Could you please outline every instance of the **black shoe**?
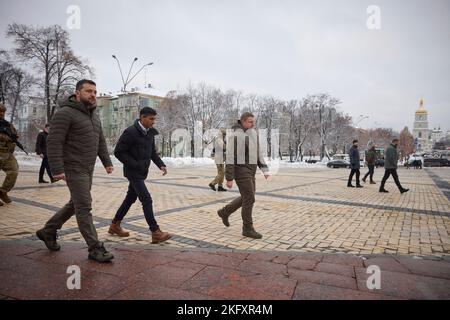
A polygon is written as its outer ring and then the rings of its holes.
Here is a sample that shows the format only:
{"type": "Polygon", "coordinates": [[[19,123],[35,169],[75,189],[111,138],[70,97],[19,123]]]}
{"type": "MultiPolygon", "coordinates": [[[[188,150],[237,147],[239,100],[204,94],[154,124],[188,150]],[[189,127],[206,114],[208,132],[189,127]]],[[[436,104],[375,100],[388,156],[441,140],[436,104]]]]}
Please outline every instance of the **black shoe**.
{"type": "Polygon", "coordinates": [[[362,180],[365,184],[366,182],[366,178],[363,178],[362,180]]]}
{"type": "Polygon", "coordinates": [[[244,228],[243,227],[243,231],[242,235],[246,237],[249,237],[255,239],[261,239],[262,237],[262,235],[254,230],[254,228],[248,228],[250,229],[244,228]]]}
{"type": "Polygon", "coordinates": [[[213,191],[216,191],[215,185],[214,185],[210,183],[209,186],[213,191]]]}
{"type": "Polygon", "coordinates": [[[356,187],[351,184],[348,184],[347,187],[354,188],[356,187]]]}
{"type": "Polygon", "coordinates": [[[225,189],[225,187],[224,189],[222,185],[219,185],[217,191],[224,192],[228,191],[225,189]]]}
{"type": "Polygon", "coordinates": [[[53,178],[51,179],[51,183],[55,183],[59,180],[53,178]]]}
{"type": "Polygon", "coordinates": [[[382,193],[390,193],[388,191],[384,189],[380,189],[379,192],[382,193]]]}
{"type": "Polygon", "coordinates": [[[227,227],[231,226],[230,225],[228,220],[228,216],[226,216],[226,214],[223,208],[217,211],[218,216],[222,219],[223,224],[227,227]]]}
{"type": "Polygon", "coordinates": [[[43,180],[39,180],[39,183],[50,183],[47,181],[43,180]]]}
{"type": "Polygon", "coordinates": [[[60,245],[56,242],[57,236],[56,231],[54,234],[46,232],[44,229],[41,229],[36,232],[36,236],[45,243],[46,247],[50,250],[52,251],[56,251],[60,250],[60,245]]]}
{"type": "Polygon", "coordinates": [[[89,251],[89,255],[88,258],[95,261],[102,263],[110,262],[114,257],[113,254],[107,251],[104,246],[101,242],[97,247],[89,251]]]}
{"type": "Polygon", "coordinates": [[[363,186],[359,184],[358,185],[357,183],[356,188],[363,188],[363,186]]]}
{"type": "Polygon", "coordinates": [[[404,188],[400,190],[401,194],[405,193],[409,191],[409,189],[406,189],[404,188]]]}
{"type": "Polygon", "coordinates": [[[372,181],[370,181],[370,184],[376,184],[376,182],[372,181]]]}

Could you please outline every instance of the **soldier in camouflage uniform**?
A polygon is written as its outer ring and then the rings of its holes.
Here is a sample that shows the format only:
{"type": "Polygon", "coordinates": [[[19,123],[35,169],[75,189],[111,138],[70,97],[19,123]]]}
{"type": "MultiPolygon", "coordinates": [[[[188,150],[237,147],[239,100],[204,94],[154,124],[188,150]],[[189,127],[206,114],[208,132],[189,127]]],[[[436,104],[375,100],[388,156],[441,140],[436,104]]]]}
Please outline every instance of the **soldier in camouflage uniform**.
{"type": "Polygon", "coordinates": [[[5,118],[6,109],[4,105],[0,103],[0,169],[6,173],[6,177],[0,189],[0,206],[3,206],[3,202],[10,203],[11,201],[7,194],[14,186],[16,182],[18,174],[18,164],[16,159],[14,156],[14,150],[16,145],[8,134],[4,131],[7,131],[17,136],[17,132],[13,125],[6,121],[5,118]]]}

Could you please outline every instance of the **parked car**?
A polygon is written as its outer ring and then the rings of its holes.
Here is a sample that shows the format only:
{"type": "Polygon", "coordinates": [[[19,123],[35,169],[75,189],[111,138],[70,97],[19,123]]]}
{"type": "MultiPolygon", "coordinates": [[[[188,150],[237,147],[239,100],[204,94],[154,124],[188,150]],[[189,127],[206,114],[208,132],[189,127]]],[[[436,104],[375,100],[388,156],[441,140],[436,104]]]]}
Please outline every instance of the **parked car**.
{"type": "Polygon", "coordinates": [[[332,160],[327,163],[327,167],[332,168],[350,168],[350,162],[349,162],[345,160],[332,160]]]}
{"type": "Polygon", "coordinates": [[[444,158],[425,158],[424,161],[424,167],[441,167],[450,166],[450,162],[448,159],[444,158]]]}

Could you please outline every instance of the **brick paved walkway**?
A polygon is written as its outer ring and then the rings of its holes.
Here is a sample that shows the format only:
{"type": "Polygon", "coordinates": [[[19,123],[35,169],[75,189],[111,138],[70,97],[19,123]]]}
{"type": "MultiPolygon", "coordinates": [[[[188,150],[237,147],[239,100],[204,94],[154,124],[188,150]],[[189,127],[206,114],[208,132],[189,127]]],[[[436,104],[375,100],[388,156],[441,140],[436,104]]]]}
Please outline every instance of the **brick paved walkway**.
{"type": "Polygon", "coordinates": [[[0,241],[0,299],[180,299],[185,300],[234,299],[284,300],[327,299],[362,299],[366,300],[395,299],[450,299],[450,261],[444,260],[440,261],[381,255],[361,257],[343,254],[260,252],[230,252],[219,250],[152,249],[147,246],[110,246],[116,257],[112,264],[99,264],[86,259],[86,248],[79,242],[73,243],[63,242],[61,252],[50,252],[35,241],[25,240],[11,241],[0,241]],[[81,268],[81,289],[69,290],[66,283],[69,275],[66,268],[72,264],[81,268]],[[368,289],[366,267],[377,264],[381,270],[380,289],[368,289]]]}
{"type": "MultiPolygon", "coordinates": [[[[380,267],[387,281],[393,285],[400,281],[406,283],[411,295],[392,291],[378,293],[377,297],[384,295],[409,298],[427,297],[450,298],[444,292],[450,292],[447,273],[450,256],[450,170],[446,168],[415,170],[399,169],[401,182],[412,191],[401,196],[391,180],[387,185],[390,194],[378,194],[378,185],[367,185],[362,189],[345,188],[348,171],[339,169],[281,169],[279,174],[266,181],[261,176],[257,177],[257,201],[254,212],[255,227],[264,237],[260,240],[249,239],[241,236],[241,220],[239,211],[230,217],[231,228],[224,227],[215,211],[237,195],[236,189],[225,193],[215,193],[206,186],[215,174],[214,168],[197,168],[169,169],[169,175],[161,178],[153,167],[148,184],[152,194],[158,221],[162,228],[174,234],[173,238],[165,244],[151,245],[149,232],[139,205],[135,203],[122,226],[132,232],[129,238],[124,239],[107,234],[109,223],[126,193],[127,182],[121,175],[121,169],[117,168],[113,175],[109,176],[100,169],[96,171],[93,189],[93,207],[94,219],[100,238],[109,247],[115,247],[117,259],[111,272],[123,272],[126,268],[127,254],[137,257],[136,245],[148,255],[158,254],[157,258],[173,255],[189,256],[191,251],[201,249],[210,252],[198,254],[199,259],[224,259],[236,254],[231,261],[239,260],[228,274],[226,268],[219,272],[215,263],[195,262],[203,265],[202,272],[197,265],[192,269],[209,279],[217,279],[248,277],[245,273],[263,269],[259,274],[249,278],[250,283],[264,276],[266,270],[270,274],[290,270],[288,265],[302,260],[289,274],[275,274],[280,279],[284,279],[286,286],[283,297],[307,298],[306,291],[313,298],[332,298],[340,295],[352,297],[366,295],[358,285],[365,273],[363,256],[379,255],[380,267]],[[347,263],[329,266],[328,256],[356,262],[349,269],[347,263]],[[436,290],[428,289],[427,285],[418,285],[415,277],[424,277],[436,290]],[[251,262],[252,251],[260,252],[261,261],[257,264],[251,262]],[[295,258],[301,254],[319,255],[322,259],[295,258]],[[412,259],[414,255],[425,259],[412,259]]],[[[14,202],[0,208],[0,224],[1,254],[8,254],[8,244],[18,243],[17,247],[32,248],[33,253],[22,255],[24,249],[12,250],[13,264],[1,267],[2,278],[8,275],[7,270],[22,260],[37,268],[54,268],[53,264],[67,264],[64,252],[58,253],[49,260],[49,254],[44,250],[34,234],[56,210],[68,201],[68,191],[63,181],[50,185],[37,185],[37,167],[22,167],[16,187],[10,194],[14,202]],[[48,264],[40,265],[44,257],[48,264]]],[[[76,246],[84,245],[73,218],[61,229],[59,242],[75,245],[74,253],[78,262],[87,264],[86,253],[76,246]]],[[[187,291],[214,297],[221,296],[188,287],[187,291]]],[[[382,170],[376,170],[375,181],[381,180],[382,170]]],[[[97,270],[90,264],[90,272],[102,274],[102,269],[97,270]]],[[[20,298],[25,296],[4,293],[3,288],[0,294],[20,298]]],[[[34,268],[23,266],[23,273],[29,272],[34,268]]],[[[132,283],[124,281],[124,288],[132,283]]],[[[61,277],[67,277],[63,271],[61,277]]]]}

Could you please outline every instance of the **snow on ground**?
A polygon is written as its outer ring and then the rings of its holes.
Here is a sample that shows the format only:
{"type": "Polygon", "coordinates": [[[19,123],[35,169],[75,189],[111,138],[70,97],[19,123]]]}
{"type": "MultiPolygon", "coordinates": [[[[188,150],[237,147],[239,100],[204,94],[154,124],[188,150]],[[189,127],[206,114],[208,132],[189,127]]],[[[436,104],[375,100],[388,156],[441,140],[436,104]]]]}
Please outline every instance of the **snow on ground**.
{"type": "MultiPolygon", "coordinates": [[[[197,158],[185,157],[181,158],[163,157],[162,159],[166,165],[170,168],[200,167],[207,167],[214,168],[215,164],[213,158],[197,158]]],[[[318,162],[314,164],[303,162],[289,162],[289,160],[271,160],[265,159],[270,168],[275,168],[279,167],[284,168],[316,168],[314,169],[326,168],[326,161],[318,162]]],[[[27,155],[22,152],[16,152],[15,155],[20,166],[41,166],[41,158],[34,153],[27,155]]],[[[111,158],[114,167],[122,167],[122,163],[118,161],[112,154],[111,158]]],[[[96,167],[102,167],[101,161],[97,158],[96,167]]]]}

